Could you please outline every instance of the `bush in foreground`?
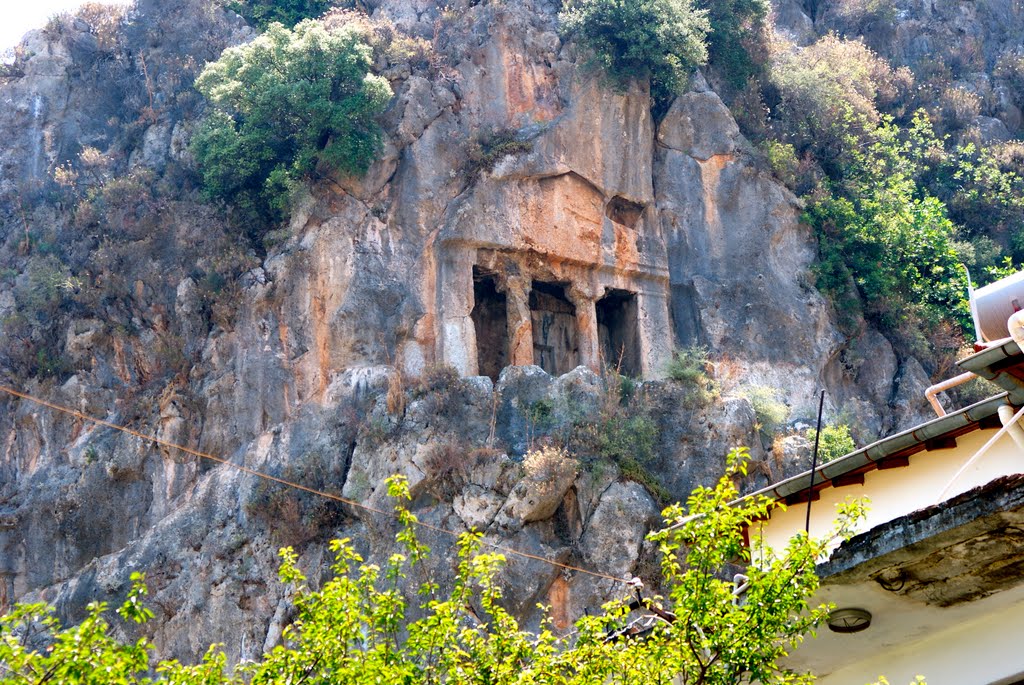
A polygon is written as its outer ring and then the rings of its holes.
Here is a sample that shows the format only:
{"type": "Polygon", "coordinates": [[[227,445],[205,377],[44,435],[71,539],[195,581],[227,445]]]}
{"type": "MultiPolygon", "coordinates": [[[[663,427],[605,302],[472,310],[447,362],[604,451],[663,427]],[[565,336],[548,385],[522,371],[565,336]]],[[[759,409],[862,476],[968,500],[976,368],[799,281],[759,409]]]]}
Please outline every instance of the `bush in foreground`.
{"type": "MultiPolygon", "coordinates": [[[[482,534],[468,533],[460,537],[457,572],[449,594],[441,595],[438,584],[425,582],[418,591],[421,618],[408,621],[409,603],[398,582],[430,553],[414,536],[415,518],[403,505],[410,497],[403,481],[391,480],[390,493],[401,500],[396,510],[404,553],[393,555],[380,566],[363,561],[346,539],[332,542],[334,577],[317,590],[310,587],[291,548],[282,549],[281,581],[295,588],[295,621],[284,631],[284,641],[257,662],[230,667],[215,645],[196,666],[169,661],[150,664],[151,644],[144,638],[127,645],[112,638],[102,604],[91,604],[86,620],[74,628],[63,628],[44,605],[20,605],[0,621],[0,682],[143,683],[151,665],[162,681],[181,685],[302,682],[315,683],[574,683],[590,685],[674,682],[690,684],[808,683],[814,676],[794,673],[778,662],[827,617],[828,607],[807,605],[818,584],[814,566],[830,542],[796,535],[783,551],[751,550],[743,541],[747,525],[765,516],[772,502],[758,496],[730,505],[739,496],[732,479],[745,473],[746,452],[730,453],[726,473],[715,486],[696,489],[685,506],[673,505],[664,511],[667,528],[650,536],[660,549],[663,596],[645,599],[659,617],[642,637],[628,637],[630,590],[623,586],[624,600],[605,605],[600,615],[582,617],[568,637],[554,634],[546,624],[536,632],[526,630],[503,608],[497,574],[505,560],[501,554],[483,552],[482,534]],[[735,564],[743,567],[744,577],[735,581],[722,579],[735,564]],[[747,583],[743,601],[735,601],[735,583],[747,583]]],[[[133,575],[134,586],[119,614],[126,620],[144,622],[153,616],[144,606],[145,586],[133,575]]],[[[835,534],[849,536],[860,509],[855,504],[842,509],[835,534]]]]}

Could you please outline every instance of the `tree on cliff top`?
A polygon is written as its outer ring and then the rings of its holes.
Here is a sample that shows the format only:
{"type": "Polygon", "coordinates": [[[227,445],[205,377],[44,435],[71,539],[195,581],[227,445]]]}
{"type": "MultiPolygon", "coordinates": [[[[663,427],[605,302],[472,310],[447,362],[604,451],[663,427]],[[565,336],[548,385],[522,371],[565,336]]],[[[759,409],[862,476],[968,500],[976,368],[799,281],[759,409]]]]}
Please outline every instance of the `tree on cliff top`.
{"type": "MultiPolygon", "coordinates": [[[[828,607],[809,607],[809,599],[819,585],[814,566],[828,544],[799,535],[777,554],[744,545],[743,529],[767,513],[771,501],[757,496],[731,506],[738,494],[732,479],[745,472],[745,453],[730,453],[726,475],[713,487],[696,489],[684,507],[675,504],[664,511],[668,528],[650,536],[660,546],[663,597],[650,597],[646,623],[630,623],[630,597],[605,605],[603,615],[583,617],[568,636],[557,635],[545,624],[536,632],[525,631],[503,606],[496,574],[504,560],[501,554],[481,553],[481,534],[471,532],[460,537],[457,573],[448,596],[441,595],[437,584],[425,583],[419,590],[422,619],[406,620],[410,601],[399,588],[399,581],[430,552],[414,538],[415,517],[403,506],[410,497],[403,481],[391,480],[390,493],[401,500],[396,509],[404,554],[394,554],[380,566],[364,562],[346,540],[332,542],[334,577],[317,590],[310,589],[291,549],[282,550],[281,580],[294,589],[295,620],[284,632],[284,642],[257,661],[229,668],[223,652],[212,646],[199,664],[188,666],[172,661],[149,664],[150,642],[121,643],[110,636],[102,604],[92,604],[84,623],[64,630],[44,605],[21,605],[0,620],[0,683],[58,682],[69,683],[144,683],[150,665],[164,682],[186,685],[293,683],[438,683],[479,684],[546,683],[590,685],[679,682],[691,685],[737,685],[741,683],[810,683],[815,678],[783,668],[778,662],[826,617],[828,607]],[[732,581],[723,579],[734,565],[742,566],[746,577],[732,581]],[[747,585],[739,598],[738,583],[747,585]]],[[[153,616],[143,606],[145,587],[133,575],[134,587],[120,613],[124,619],[143,622],[153,616]]],[[[849,535],[859,509],[855,505],[840,512],[837,535],[849,535]]]]}
{"type": "Polygon", "coordinates": [[[621,86],[636,77],[649,77],[655,110],[664,111],[674,97],[683,90],[693,69],[707,62],[708,54],[705,39],[711,28],[706,11],[696,9],[691,0],[573,0],[559,16],[566,33],[575,33],[579,44],[593,52],[593,62],[602,67],[613,81],[621,86]]]}
{"type": "Polygon", "coordinates": [[[275,22],[290,27],[305,19],[314,19],[320,17],[333,8],[342,4],[336,0],[233,0],[226,7],[238,13],[250,23],[264,30],[275,22]]]}
{"type": "Polygon", "coordinates": [[[226,50],[217,61],[210,63],[196,80],[196,88],[212,103],[211,111],[192,142],[207,197],[227,199],[243,213],[242,220],[261,228],[286,218],[292,194],[299,182],[311,176],[320,164],[346,174],[364,174],[380,149],[382,133],[374,118],[383,111],[393,94],[387,80],[370,73],[371,50],[360,27],[350,24],[329,28],[309,19],[290,29],[273,23],[264,34],[247,44],[226,50]]]}

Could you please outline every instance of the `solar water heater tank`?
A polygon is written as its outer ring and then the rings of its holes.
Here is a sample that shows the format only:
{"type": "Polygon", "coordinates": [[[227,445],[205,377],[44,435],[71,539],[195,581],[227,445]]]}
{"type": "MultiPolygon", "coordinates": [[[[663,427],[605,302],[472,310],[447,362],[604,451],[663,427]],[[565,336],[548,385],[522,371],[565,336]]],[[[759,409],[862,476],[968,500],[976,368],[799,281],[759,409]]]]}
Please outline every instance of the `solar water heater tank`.
{"type": "Polygon", "coordinates": [[[1024,270],[973,291],[971,299],[971,309],[981,340],[985,342],[1006,338],[1010,335],[1007,326],[1008,318],[1017,311],[1024,309],[1024,270]]]}

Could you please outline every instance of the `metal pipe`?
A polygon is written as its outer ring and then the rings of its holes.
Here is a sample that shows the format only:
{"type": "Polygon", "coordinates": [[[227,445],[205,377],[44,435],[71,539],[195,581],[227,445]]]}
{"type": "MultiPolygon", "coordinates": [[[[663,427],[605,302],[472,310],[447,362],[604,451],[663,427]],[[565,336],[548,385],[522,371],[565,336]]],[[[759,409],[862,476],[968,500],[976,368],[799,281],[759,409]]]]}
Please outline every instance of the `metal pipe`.
{"type": "Polygon", "coordinates": [[[1024,430],[1019,423],[1013,420],[1015,412],[1012,406],[1004,404],[999,406],[997,412],[1002,424],[1019,448],[1024,452],[1024,430]]]}
{"type": "Polygon", "coordinates": [[[946,494],[953,485],[959,478],[971,465],[988,451],[1005,433],[1009,432],[1011,426],[1024,417],[1024,407],[1022,407],[988,441],[969,459],[964,463],[942,491],[936,501],[936,503],[942,502],[946,494]]]}
{"type": "Polygon", "coordinates": [[[973,285],[969,270],[965,264],[964,268],[967,276],[968,286],[968,298],[970,311],[975,330],[976,344],[985,344],[986,341],[982,332],[975,298],[973,285]]]}
{"type": "Polygon", "coordinates": [[[1024,310],[1016,312],[1008,318],[1007,327],[1011,337],[1024,351],[1024,310]]]}
{"type": "Polygon", "coordinates": [[[976,374],[969,372],[964,373],[931,386],[926,390],[925,396],[939,417],[945,416],[946,412],[938,400],[937,394],[945,391],[962,384],[976,377],[976,374]]]}

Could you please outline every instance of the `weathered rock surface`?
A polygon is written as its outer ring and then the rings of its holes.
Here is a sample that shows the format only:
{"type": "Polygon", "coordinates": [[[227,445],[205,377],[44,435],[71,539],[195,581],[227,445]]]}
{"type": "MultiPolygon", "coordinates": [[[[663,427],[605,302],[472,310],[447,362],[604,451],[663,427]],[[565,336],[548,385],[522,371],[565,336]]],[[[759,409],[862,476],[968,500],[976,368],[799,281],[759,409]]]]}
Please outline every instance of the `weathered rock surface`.
{"type": "MultiPolygon", "coordinates": [[[[759,464],[745,486],[751,489],[795,466],[768,462],[751,404],[737,395],[745,384],[779,387],[794,420],[813,415],[815,389],[828,387],[830,417],[852,408],[863,437],[921,417],[923,372],[915,360],[899,360],[875,332],[846,342],[807,275],[816,250],[795,198],[769,174],[717,96],[699,79],[656,124],[645,83],[614,93],[584,69],[556,31],[557,2],[457,3],[438,48],[449,63],[439,72],[396,69],[385,151],[363,179],[320,179],[296,207],[289,228],[257,254],[189,190],[187,139],[198,110],[186,87],[197,66],[250,34],[234,16],[195,0],[141,4],[114,35],[123,49],[95,56],[88,25],[30,37],[23,75],[0,85],[0,129],[8,142],[0,153],[1,241],[19,281],[26,284],[42,237],[68,247],[66,270],[82,278],[78,299],[61,290],[48,326],[67,367],[24,386],[66,406],[374,507],[388,507],[383,480],[396,472],[408,477],[420,519],[452,531],[480,530],[496,544],[618,576],[644,569],[643,535],[657,522],[657,505],[642,485],[622,480],[614,460],[577,441],[580,471],[539,502],[520,464],[529,447],[573,441],[577,426],[602,424],[610,411],[643,411],[656,428],[653,450],[643,468],[675,498],[718,478],[728,449],[746,443],[759,464]],[[56,165],[77,158],[86,144],[110,156],[109,178],[149,169],[153,186],[173,188],[122,220],[131,230],[111,237],[44,199],[56,165]],[[476,376],[484,365],[476,287],[487,276],[505,307],[509,366],[494,379],[476,376]],[[684,384],[661,380],[674,346],[707,345],[723,397],[695,407],[684,384]],[[626,410],[595,371],[615,360],[608,330],[633,311],[632,374],[644,376],[626,410]],[[540,282],[578,338],[555,375],[531,364],[548,359],[539,332],[555,315],[530,302],[540,282]],[[488,129],[508,129],[531,150],[495,160],[493,170],[469,170],[467,144],[488,129]],[[437,364],[453,365],[464,378],[437,377],[437,364]],[[110,109],[131,112],[131,122],[111,120],[110,109]]],[[[294,543],[314,577],[325,568],[325,540],[347,535],[375,559],[393,550],[391,524],[368,512],[280,488],[236,471],[26,403],[0,397],[0,600],[46,599],[72,620],[90,599],[117,599],[133,570],[148,570],[157,616],[154,638],[162,655],[194,658],[211,642],[224,642],[232,659],[254,656],[277,639],[287,615],[284,591],[275,581],[275,547],[294,543]]],[[[537,602],[548,603],[560,628],[622,588],[529,559],[511,558],[503,574],[508,603],[530,623],[540,621],[537,602]]],[[[438,3],[383,0],[373,10],[416,35],[433,36],[438,3]]],[[[427,531],[431,569],[444,579],[451,571],[452,539],[427,531]]],[[[0,291],[0,314],[26,305],[0,291]]]]}
{"type": "Polygon", "coordinates": [[[1004,140],[1019,131],[1024,102],[1013,102],[1005,78],[996,77],[992,69],[1001,58],[1019,52],[1024,24],[1024,12],[1015,0],[980,0],[968,3],[946,0],[922,3],[915,0],[897,0],[880,3],[810,3],[791,0],[773,0],[778,21],[783,31],[802,46],[831,31],[852,38],[862,38],[866,44],[895,66],[909,66],[918,74],[928,74],[929,65],[943,64],[958,85],[979,95],[983,117],[975,122],[983,141],[1004,140]]]}

